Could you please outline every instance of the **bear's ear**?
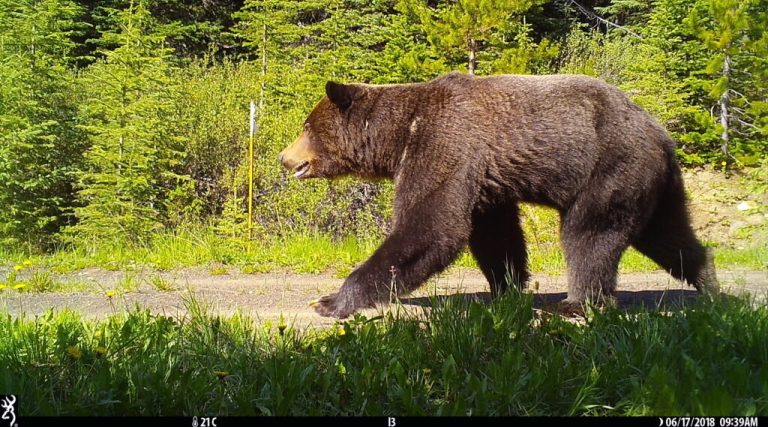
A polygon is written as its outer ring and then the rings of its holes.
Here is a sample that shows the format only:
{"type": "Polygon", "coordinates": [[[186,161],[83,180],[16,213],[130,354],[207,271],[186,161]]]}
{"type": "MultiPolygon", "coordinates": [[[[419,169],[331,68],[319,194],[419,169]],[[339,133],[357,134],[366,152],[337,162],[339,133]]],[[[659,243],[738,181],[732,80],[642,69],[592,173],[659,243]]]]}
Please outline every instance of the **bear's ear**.
{"type": "Polygon", "coordinates": [[[330,100],[342,110],[346,110],[352,103],[355,97],[356,88],[351,85],[347,85],[336,83],[332,81],[328,81],[326,85],[326,94],[330,100]]]}

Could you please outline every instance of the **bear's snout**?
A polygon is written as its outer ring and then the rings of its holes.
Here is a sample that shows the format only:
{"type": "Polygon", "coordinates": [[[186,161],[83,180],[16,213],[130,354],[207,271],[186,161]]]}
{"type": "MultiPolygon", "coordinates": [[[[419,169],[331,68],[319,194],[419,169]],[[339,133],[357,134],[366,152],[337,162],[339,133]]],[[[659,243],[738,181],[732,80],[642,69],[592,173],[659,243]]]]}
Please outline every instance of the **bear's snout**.
{"type": "Polygon", "coordinates": [[[311,164],[314,159],[315,155],[310,145],[309,140],[303,132],[292,144],[279,153],[278,159],[285,168],[294,172],[294,177],[298,178],[309,177],[309,173],[311,168],[311,164]]]}

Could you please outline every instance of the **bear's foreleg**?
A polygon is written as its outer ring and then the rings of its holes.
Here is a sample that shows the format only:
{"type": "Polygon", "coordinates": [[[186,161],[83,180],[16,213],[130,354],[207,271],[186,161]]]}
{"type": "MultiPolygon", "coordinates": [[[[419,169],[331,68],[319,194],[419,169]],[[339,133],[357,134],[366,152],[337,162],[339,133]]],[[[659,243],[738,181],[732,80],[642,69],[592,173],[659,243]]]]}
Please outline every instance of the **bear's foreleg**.
{"type": "Polygon", "coordinates": [[[472,220],[472,231],[469,243],[470,249],[480,268],[490,285],[490,289],[493,297],[497,297],[511,285],[522,289],[529,277],[527,265],[527,254],[523,231],[520,224],[519,209],[516,203],[508,202],[486,207],[478,207],[473,211],[472,220]]]}
{"type": "Polygon", "coordinates": [[[361,308],[371,307],[380,302],[386,302],[397,296],[414,290],[434,274],[444,270],[458,255],[468,242],[471,229],[471,207],[473,202],[462,181],[453,186],[444,183],[441,189],[429,192],[427,196],[418,198],[412,193],[407,196],[411,203],[396,203],[394,229],[372,256],[350,274],[337,293],[323,297],[315,306],[315,310],[322,316],[345,318],[361,308]]]}

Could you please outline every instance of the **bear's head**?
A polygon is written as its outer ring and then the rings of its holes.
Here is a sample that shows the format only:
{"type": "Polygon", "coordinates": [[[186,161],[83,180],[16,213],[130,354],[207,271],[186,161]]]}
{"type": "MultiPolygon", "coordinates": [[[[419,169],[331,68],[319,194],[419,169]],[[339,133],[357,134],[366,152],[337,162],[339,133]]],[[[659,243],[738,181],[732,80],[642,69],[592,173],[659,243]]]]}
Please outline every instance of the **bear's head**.
{"type": "Polygon", "coordinates": [[[302,132],[296,140],[279,154],[279,161],[297,178],[332,178],[352,174],[368,176],[366,165],[370,151],[362,148],[370,141],[366,136],[366,126],[358,126],[360,108],[366,102],[368,87],[364,85],[340,84],[329,81],[326,85],[326,96],[316,106],[305,121],[302,132]]]}

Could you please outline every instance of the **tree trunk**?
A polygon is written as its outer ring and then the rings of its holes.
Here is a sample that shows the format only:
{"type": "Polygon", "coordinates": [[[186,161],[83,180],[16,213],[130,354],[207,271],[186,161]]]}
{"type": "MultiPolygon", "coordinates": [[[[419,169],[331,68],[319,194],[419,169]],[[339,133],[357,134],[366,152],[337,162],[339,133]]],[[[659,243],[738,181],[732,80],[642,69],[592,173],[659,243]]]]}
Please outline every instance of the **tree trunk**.
{"type": "Polygon", "coordinates": [[[267,62],[266,48],[267,32],[267,27],[265,23],[262,28],[261,60],[261,78],[260,91],[259,106],[259,110],[262,111],[264,107],[266,86],[267,62]]]}
{"type": "MultiPolygon", "coordinates": [[[[725,89],[719,100],[720,108],[720,122],[723,129],[721,136],[722,142],[721,149],[727,160],[729,156],[729,144],[730,140],[729,129],[729,117],[730,99],[729,82],[727,81],[725,89]]],[[[726,79],[730,79],[731,69],[731,59],[730,55],[726,53],[724,57],[723,71],[722,74],[726,79]]]]}
{"type": "Polygon", "coordinates": [[[476,62],[476,57],[477,45],[476,41],[471,37],[468,42],[469,55],[468,58],[468,73],[473,76],[475,73],[477,63],[476,62]]]}

